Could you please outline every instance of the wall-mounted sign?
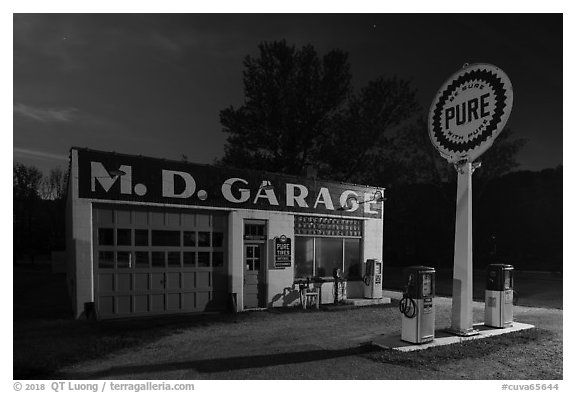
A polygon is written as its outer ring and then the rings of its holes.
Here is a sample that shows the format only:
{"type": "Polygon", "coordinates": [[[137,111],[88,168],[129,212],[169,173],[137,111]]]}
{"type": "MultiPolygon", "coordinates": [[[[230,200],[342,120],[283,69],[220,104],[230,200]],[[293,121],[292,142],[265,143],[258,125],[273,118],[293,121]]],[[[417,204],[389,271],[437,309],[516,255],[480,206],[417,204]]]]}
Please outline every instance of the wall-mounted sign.
{"type": "Polygon", "coordinates": [[[382,218],[383,202],[373,199],[377,192],[383,193],[383,189],[379,188],[296,177],[257,171],[232,169],[151,158],[95,151],[86,149],[78,149],[78,170],[79,198],[85,198],[214,207],[301,212],[361,217],[382,218]],[[350,206],[349,199],[358,199],[369,201],[362,204],[355,203],[350,206]]]}
{"type": "Polygon", "coordinates": [[[274,253],[274,264],[275,268],[285,268],[291,266],[291,254],[292,256],[291,247],[291,239],[283,235],[282,236],[275,238],[274,245],[275,252],[274,253]]]}
{"type": "Polygon", "coordinates": [[[310,216],[295,216],[294,218],[295,222],[294,229],[296,235],[323,236],[357,237],[362,237],[362,221],[353,219],[333,218],[310,216]]]}
{"type": "Polygon", "coordinates": [[[450,162],[472,162],[488,149],[506,124],[512,108],[513,100],[513,94],[511,82],[507,76],[501,69],[489,64],[473,64],[466,66],[451,76],[442,86],[436,95],[429,112],[428,127],[430,139],[442,156],[450,162]]]}

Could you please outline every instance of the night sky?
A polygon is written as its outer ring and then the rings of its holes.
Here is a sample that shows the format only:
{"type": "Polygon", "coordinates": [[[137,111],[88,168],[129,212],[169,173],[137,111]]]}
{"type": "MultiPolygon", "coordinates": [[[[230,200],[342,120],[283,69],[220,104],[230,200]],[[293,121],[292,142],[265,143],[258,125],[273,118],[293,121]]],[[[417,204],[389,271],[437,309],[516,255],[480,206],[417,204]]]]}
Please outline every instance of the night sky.
{"type": "Polygon", "coordinates": [[[473,14],[469,15],[417,14],[400,15],[384,14],[209,14],[14,14],[13,160],[29,165],[34,165],[45,171],[58,166],[66,168],[70,146],[74,146],[173,159],[186,155],[191,162],[209,163],[222,156],[226,136],[219,122],[219,111],[227,107],[241,105],[243,100],[242,63],[247,55],[257,55],[257,45],[262,42],[285,39],[298,47],[311,43],[321,55],[337,47],[348,52],[355,87],[359,88],[378,76],[397,76],[411,80],[425,114],[438,88],[465,63],[486,62],[502,68],[511,79],[514,90],[514,106],[508,124],[517,136],[529,140],[519,155],[520,169],[537,170],[562,165],[562,130],[563,43],[561,14],[473,14]]]}

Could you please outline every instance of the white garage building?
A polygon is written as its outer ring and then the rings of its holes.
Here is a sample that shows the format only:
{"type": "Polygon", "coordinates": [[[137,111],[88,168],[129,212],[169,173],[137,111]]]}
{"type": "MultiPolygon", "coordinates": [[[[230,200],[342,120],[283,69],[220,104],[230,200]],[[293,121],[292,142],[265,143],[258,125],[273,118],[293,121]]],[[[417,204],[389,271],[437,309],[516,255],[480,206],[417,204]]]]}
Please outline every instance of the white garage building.
{"type": "Polygon", "coordinates": [[[112,318],[161,314],[169,314],[288,306],[300,304],[296,278],[324,277],[321,289],[321,303],[333,303],[333,269],[340,268],[347,279],[348,297],[363,297],[363,262],[371,258],[382,259],[383,209],[384,189],[255,171],[242,170],[76,148],[72,148],[67,206],[68,283],[76,318],[93,311],[98,318],[112,318]]]}

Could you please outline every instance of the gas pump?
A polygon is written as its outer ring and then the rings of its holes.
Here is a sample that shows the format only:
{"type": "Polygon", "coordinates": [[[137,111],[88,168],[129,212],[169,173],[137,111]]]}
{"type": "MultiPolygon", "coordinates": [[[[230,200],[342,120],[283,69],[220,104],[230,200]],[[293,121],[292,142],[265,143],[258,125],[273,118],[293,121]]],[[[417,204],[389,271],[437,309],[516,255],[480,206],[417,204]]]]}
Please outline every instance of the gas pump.
{"type": "Polygon", "coordinates": [[[343,276],[342,270],[338,268],[333,269],[334,287],[334,304],[337,304],[342,301],[346,300],[347,295],[346,288],[346,282],[343,276]]]}
{"type": "Polygon", "coordinates": [[[401,339],[410,343],[419,344],[429,342],[434,340],[435,317],[435,311],[433,299],[435,292],[435,269],[431,267],[421,266],[412,266],[405,269],[405,275],[407,282],[404,293],[399,305],[400,312],[402,313],[402,326],[401,339]]]}
{"type": "Polygon", "coordinates": [[[365,274],[363,278],[364,285],[364,297],[371,299],[378,299],[382,298],[382,262],[376,259],[368,259],[366,262],[366,267],[365,274]]]}
{"type": "Polygon", "coordinates": [[[490,264],[487,269],[485,297],[485,325],[500,328],[508,327],[512,325],[513,317],[513,266],[506,264],[490,264]]]}

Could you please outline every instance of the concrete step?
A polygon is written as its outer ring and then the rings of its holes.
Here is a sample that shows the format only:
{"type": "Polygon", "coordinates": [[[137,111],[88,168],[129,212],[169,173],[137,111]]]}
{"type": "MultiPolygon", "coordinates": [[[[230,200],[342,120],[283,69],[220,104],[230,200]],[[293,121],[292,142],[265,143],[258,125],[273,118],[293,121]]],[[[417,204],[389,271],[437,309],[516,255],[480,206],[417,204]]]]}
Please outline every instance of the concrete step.
{"type": "Polygon", "coordinates": [[[387,304],[391,302],[391,299],[388,297],[381,297],[383,298],[376,299],[354,298],[349,298],[343,301],[343,303],[348,304],[355,306],[361,307],[362,306],[367,306],[383,304],[387,304]]]}

